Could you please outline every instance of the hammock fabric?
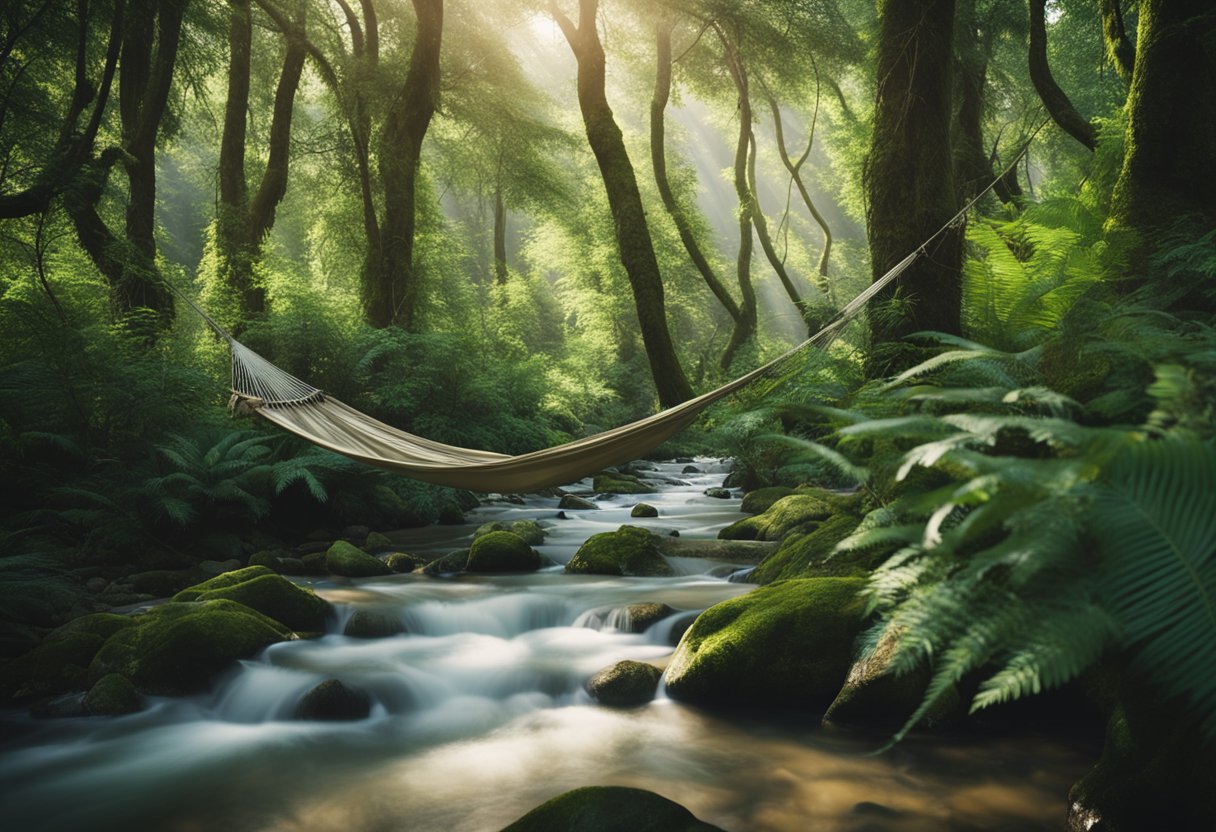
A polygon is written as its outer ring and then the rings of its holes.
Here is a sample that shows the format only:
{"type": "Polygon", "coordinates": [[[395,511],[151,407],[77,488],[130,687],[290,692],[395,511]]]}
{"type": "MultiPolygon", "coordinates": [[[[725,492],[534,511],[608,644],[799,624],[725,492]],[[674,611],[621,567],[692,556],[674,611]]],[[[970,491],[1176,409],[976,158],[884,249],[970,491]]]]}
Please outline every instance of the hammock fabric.
{"type": "MultiPolygon", "coordinates": [[[[638,458],[693,422],[705,408],[772,372],[809,347],[827,347],[875,295],[913,264],[943,232],[961,222],[969,209],[995,185],[998,177],[932,236],[841,309],[822,330],[778,358],[714,390],[633,423],[555,447],[515,456],[442,444],[402,431],[368,416],[283,371],[235,339],[189,297],[175,290],[230,346],[232,358],[232,411],[255,413],[279,427],[317,445],[362,462],[393,470],[425,482],[482,492],[528,492],[575,481],[604,468],[638,458]]],[[[1025,152],[1025,144],[1001,177],[1010,171],[1025,152]]]]}

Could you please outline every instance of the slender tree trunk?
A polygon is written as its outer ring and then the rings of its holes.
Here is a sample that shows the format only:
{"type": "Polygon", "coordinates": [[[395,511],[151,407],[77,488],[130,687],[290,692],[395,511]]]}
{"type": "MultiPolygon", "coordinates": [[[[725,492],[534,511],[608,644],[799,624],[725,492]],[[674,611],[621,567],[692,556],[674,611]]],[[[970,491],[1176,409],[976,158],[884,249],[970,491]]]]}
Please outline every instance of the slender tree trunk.
{"type": "Polygon", "coordinates": [[[766,257],[804,323],[808,328],[808,335],[814,334],[813,324],[807,317],[807,304],[798,291],[786,269],[783,261],[777,253],[768,230],[767,220],[759,203],[758,191],[755,171],[756,163],[756,144],[754,130],[749,133],[748,184],[752,197],[752,222],[766,257]]]}
{"type": "MultiPolygon", "coordinates": [[[[954,0],[886,0],[883,5],[878,45],[877,90],[873,136],[865,173],[869,201],[868,228],[873,274],[876,279],[919,246],[951,218],[957,210],[951,145],[954,0]]],[[[925,329],[957,334],[961,332],[961,232],[952,229],[872,303],[870,316],[873,345],[868,371],[874,377],[900,369],[907,361],[895,344],[910,334],[925,329]],[[901,303],[891,303],[897,292],[901,303]]]]}
{"type": "Polygon", "coordinates": [[[663,407],[671,407],[694,396],[681,366],[667,325],[663,285],[633,168],[621,133],[605,96],[605,57],[596,27],[598,0],[581,0],[578,27],[553,6],[551,10],[573,51],[578,63],[578,96],[589,144],[598,164],[613,217],[620,257],[632,289],[640,328],[658,395],[663,407]]]}
{"type": "MultiPolygon", "coordinates": [[[[962,0],[958,7],[956,80],[959,99],[956,145],[955,179],[961,201],[967,201],[993,180],[995,175],[983,134],[983,120],[985,104],[989,46],[981,41],[976,19],[976,0],[962,0]]],[[[1005,186],[995,188],[998,197],[1004,202],[1010,202],[1013,193],[1005,186]]]]}
{"type": "Polygon", "coordinates": [[[1216,42],[1216,11],[1208,0],[1140,0],[1135,66],[1127,104],[1127,125],[1123,166],[1114,192],[1112,220],[1145,233],[1173,223],[1183,216],[1195,216],[1206,229],[1216,226],[1216,54],[1211,45],[1216,42]]]}
{"type": "Polygon", "coordinates": [[[1099,0],[1103,32],[1107,56],[1119,75],[1125,82],[1130,84],[1134,72],[1135,48],[1128,37],[1122,13],[1121,0],[1099,0]]]}
{"type": "Polygon", "coordinates": [[[665,147],[665,109],[669,101],[672,82],[672,35],[675,18],[663,18],[656,25],[657,57],[656,83],[650,109],[650,144],[653,169],[660,197],[666,210],[673,220],[685,249],[707,286],[737,325],[741,315],[740,308],[708,261],[697,240],[691,223],[672,191],[667,173],[665,147]]]}
{"type": "Polygon", "coordinates": [[[369,323],[377,328],[397,324],[411,331],[416,325],[418,289],[413,266],[413,256],[416,221],[416,185],[423,141],[438,103],[440,88],[440,53],[443,25],[443,0],[412,0],[418,22],[409,69],[404,84],[389,109],[381,134],[379,153],[379,170],[384,196],[384,211],[380,229],[380,259],[372,279],[365,284],[365,309],[369,323]]]}
{"type": "Polygon", "coordinates": [[[1092,124],[1079,113],[1067,95],[1055,81],[1048,62],[1045,17],[1046,0],[1028,0],[1029,14],[1029,73],[1032,82],[1051,118],[1062,129],[1091,151],[1097,147],[1097,134],[1092,124]]]}
{"type": "Polygon", "coordinates": [[[506,285],[508,277],[506,242],[506,212],[503,197],[501,181],[495,187],[494,214],[494,255],[496,282],[500,285],[506,285]]]}

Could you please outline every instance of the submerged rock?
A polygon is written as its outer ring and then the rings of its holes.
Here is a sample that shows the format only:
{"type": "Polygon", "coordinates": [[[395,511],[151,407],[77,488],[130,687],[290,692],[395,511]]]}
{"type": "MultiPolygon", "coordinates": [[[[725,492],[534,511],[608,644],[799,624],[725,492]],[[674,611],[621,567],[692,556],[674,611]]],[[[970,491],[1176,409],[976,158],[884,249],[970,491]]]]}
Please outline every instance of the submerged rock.
{"type": "Polygon", "coordinates": [[[625,660],[616,663],[596,673],[585,683],[584,688],[589,695],[599,703],[611,706],[628,707],[644,704],[653,699],[661,674],[660,670],[652,665],[637,661],[625,660]]]}
{"type": "Polygon", "coordinates": [[[566,567],[566,572],[588,574],[634,576],[671,576],[675,572],[659,550],[656,538],[650,531],[639,527],[626,525],[615,531],[593,535],[580,547],[566,567]]]}
{"type": "Polygon", "coordinates": [[[607,494],[641,494],[654,492],[655,488],[636,477],[628,474],[604,472],[596,475],[593,480],[593,487],[596,492],[607,494]]]}
{"type": "Polygon", "coordinates": [[[115,716],[137,712],[143,708],[143,701],[134,685],[123,674],[111,673],[99,679],[84,697],[83,708],[90,714],[100,716],[115,716]]]}
{"type": "Polygon", "coordinates": [[[699,468],[694,465],[687,465],[682,469],[681,473],[685,475],[692,474],[701,474],[702,472],[699,468]]]}
{"type": "Polygon", "coordinates": [[[424,566],[429,562],[425,557],[399,552],[394,552],[384,557],[384,563],[395,573],[407,573],[412,572],[416,569],[424,566]]]}
{"type": "Polygon", "coordinates": [[[235,601],[274,619],[292,630],[315,631],[324,629],[326,619],[332,612],[332,606],[310,590],[304,589],[261,566],[252,566],[244,569],[218,576],[174,595],[174,601],[204,601],[220,599],[235,601]]]}
{"type": "Polygon", "coordinates": [[[326,721],[350,721],[364,719],[370,714],[371,700],[367,692],[359,688],[349,686],[336,679],[330,679],[320,683],[305,694],[297,707],[296,718],[303,720],[326,721]]]}
{"type": "Polygon", "coordinates": [[[675,609],[666,604],[658,603],[640,603],[627,606],[625,610],[629,623],[628,631],[636,633],[644,631],[660,620],[675,613],[675,609]]]}
{"type": "Polygon", "coordinates": [[[652,518],[660,516],[658,510],[654,507],[645,503],[638,503],[632,508],[630,516],[636,518],[652,518]]]}
{"type": "Polygon", "coordinates": [[[568,510],[593,510],[598,509],[598,506],[590,500],[571,494],[566,494],[561,497],[558,508],[568,510]]]}
{"type": "Polygon", "coordinates": [[[371,577],[391,574],[392,570],[378,559],[346,541],[336,541],[328,549],[325,556],[325,567],[333,574],[346,577],[371,577]]]}
{"type": "Polygon", "coordinates": [[[731,499],[731,493],[728,489],[720,487],[714,487],[704,490],[703,493],[707,496],[718,499],[731,499]]]}
{"type": "Polygon", "coordinates": [[[566,792],[548,801],[506,827],[501,832],[723,832],[719,828],[700,821],[682,806],[655,793],[633,788],[598,786],[581,788],[566,792]]]}
{"type": "Polygon", "coordinates": [[[343,630],[343,635],[354,638],[371,639],[388,637],[405,632],[407,628],[398,616],[375,610],[356,610],[347,622],[343,630]]]}
{"type": "Polygon", "coordinates": [[[541,567],[541,557],[517,534],[507,531],[492,531],[474,539],[464,570],[471,572],[526,572],[535,571],[541,567]]]}
{"type": "Polygon", "coordinates": [[[814,709],[828,705],[839,690],[851,663],[854,641],[864,621],[864,601],[858,596],[866,581],[849,578],[822,578],[785,581],[715,605],[700,615],[683,637],[664,675],[671,698],[708,705],[796,706],[814,709]]]}
{"type": "Polygon", "coordinates": [[[435,576],[442,574],[461,572],[465,569],[470,553],[470,549],[462,549],[447,554],[426,564],[423,568],[424,574],[435,576]]]}

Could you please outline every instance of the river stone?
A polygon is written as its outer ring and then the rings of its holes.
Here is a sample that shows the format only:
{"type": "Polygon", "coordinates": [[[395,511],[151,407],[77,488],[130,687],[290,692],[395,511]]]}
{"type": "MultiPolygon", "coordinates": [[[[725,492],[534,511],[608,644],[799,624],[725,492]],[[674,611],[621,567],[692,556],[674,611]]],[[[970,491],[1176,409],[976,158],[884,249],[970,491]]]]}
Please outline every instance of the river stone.
{"type": "Polygon", "coordinates": [[[371,577],[391,574],[392,570],[381,561],[348,542],[339,540],[333,543],[326,552],[325,561],[326,568],[333,574],[346,577],[371,577]]]}
{"type": "Polygon", "coordinates": [[[520,537],[530,546],[543,545],[546,532],[536,520],[518,520],[510,523],[499,521],[495,521],[483,524],[474,533],[474,540],[484,535],[497,531],[509,531],[520,537]]]}
{"type": "Polygon", "coordinates": [[[591,501],[573,494],[566,494],[561,497],[558,508],[568,510],[589,510],[598,509],[597,505],[591,501]]]}
{"type": "Polygon", "coordinates": [[[718,499],[731,499],[731,493],[728,489],[720,487],[713,487],[705,490],[703,493],[707,496],[718,499]]]}
{"type": "Polygon", "coordinates": [[[853,655],[853,643],[864,622],[863,578],[816,578],[785,581],[715,605],[701,614],[683,637],[665,673],[667,691],[672,698],[705,705],[795,706],[811,709],[825,707],[835,697],[847,675],[853,655]]]}
{"type": "Polygon", "coordinates": [[[365,539],[362,548],[366,551],[371,551],[387,549],[393,547],[393,542],[385,535],[381,533],[373,531],[368,534],[365,539]]]}
{"type": "Polygon", "coordinates": [[[89,578],[85,583],[85,587],[90,593],[97,594],[101,593],[108,585],[109,581],[102,577],[98,576],[98,577],[89,578]]]}
{"type": "Polygon", "coordinates": [[[502,830],[502,832],[723,832],[720,828],[700,821],[685,808],[655,793],[633,788],[596,786],[576,789],[559,795],[534,809],[502,830]]]}
{"type": "Polygon", "coordinates": [[[465,569],[470,553],[470,549],[462,549],[447,554],[426,564],[423,570],[424,574],[435,576],[442,574],[461,572],[465,569]]]}
{"type": "Polygon", "coordinates": [[[629,622],[628,631],[636,633],[643,632],[652,625],[675,612],[673,608],[666,604],[658,603],[640,603],[626,607],[625,611],[629,622]]]}
{"type": "Polygon", "coordinates": [[[565,570],[570,573],[651,577],[656,576],[673,576],[674,571],[659,550],[655,536],[649,531],[640,527],[624,525],[614,532],[607,532],[593,535],[584,542],[567,565],[565,570]]]}
{"type": "Polygon", "coordinates": [[[645,503],[638,503],[632,508],[630,516],[634,518],[652,518],[660,516],[658,510],[654,507],[645,503]]]}
{"type": "Polygon", "coordinates": [[[599,703],[610,706],[629,707],[645,704],[653,699],[661,674],[653,665],[625,659],[595,673],[583,686],[588,694],[599,703]]]}
{"type": "Polygon", "coordinates": [[[628,474],[604,472],[596,475],[593,479],[593,488],[597,493],[612,494],[641,494],[654,492],[655,488],[651,485],[644,483],[638,478],[628,474]]]}
{"type": "Polygon", "coordinates": [[[492,531],[477,538],[473,541],[465,568],[468,572],[531,572],[540,568],[541,562],[539,555],[517,534],[507,531],[492,531]]]}
{"type": "Polygon", "coordinates": [[[212,560],[205,560],[199,563],[198,569],[206,575],[214,576],[240,569],[242,565],[239,560],[233,558],[222,561],[212,560]]]}
{"type": "Polygon", "coordinates": [[[790,531],[826,519],[834,513],[837,507],[819,494],[793,494],[777,500],[762,514],[740,520],[721,530],[717,536],[722,539],[755,540],[779,540],[790,531]]]}
{"type": "Polygon", "coordinates": [[[238,659],[250,657],[270,644],[292,638],[290,629],[242,604],[229,600],[217,599],[198,602],[175,602],[160,606],[137,618],[137,625],[121,630],[108,639],[89,665],[89,676],[94,682],[115,671],[129,678],[140,691],[150,694],[177,695],[194,693],[205,689],[211,677],[238,659]]]}
{"type": "Polygon", "coordinates": [[[87,688],[88,666],[107,639],[116,633],[135,624],[136,617],[107,613],[98,613],[77,618],[52,631],[35,647],[8,663],[0,677],[0,700],[24,700],[31,697],[59,694],[87,688]]]}
{"type": "Polygon", "coordinates": [[[247,566],[257,566],[266,568],[278,573],[283,572],[282,557],[288,553],[272,550],[261,550],[250,555],[247,561],[247,566]]]}
{"type": "Polygon", "coordinates": [[[747,492],[742,499],[741,511],[748,514],[759,514],[768,510],[777,500],[795,493],[794,489],[786,486],[772,486],[757,489],[747,492]]]}
{"type": "Polygon", "coordinates": [[[135,687],[126,677],[115,672],[104,676],[95,683],[85,696],[83,702],[84,709],[91,715],[102,716],[115,716],[137,712],[143,708],[143,701],[135,687]]]}
{"type": "Polygon", "coordinates": [[[354,638],[367,639],[383,638],[406,632],[406,627],[400,618],[380,611],[359,609],[355,611],[347,622],[343,630],[343,635],[354,638]]]}
{"type": "Polygon", "coordinates": [[[383,562],[395,573],[409,573],[420,567],[424,566],[429,562],[426,558],[422,556],[399,552],[396,552],[386,555],[383,562]]]}
{"type": "Polygon", "coordinates": [[[366,718],[370,714],[371,700],[367,692],[357,687],[351,687],[336,679],[329,679],[322,682],[305,694],[297,707],[296,719],[319,721],[352,721],[366,718]]]}
{"type": "Polygon", "coordinates": [[[437,522],[441,525],[462,525],[465,521],[465,515],[464,511],[460,505],[453,501],[445,501],[439,507],[437,515],[437,522]]]}
{"type": "Polygon", "coordinates": [[[218,576],[174,595],[174,601],[205,601],[221,599],[240,603],[277,621],[293,630],[314,631],[324,630],[326,618],[332,613],[332,606],[310,590],[304,589],[261,566],[251,566],[244,569],[218,576]]]}
{"type": "Polygon", "coordinates": [[[681,473],[686,475],[689,474],[700,474],[703,472],[694,465],[687,465],[682,469],[681,473]]]}

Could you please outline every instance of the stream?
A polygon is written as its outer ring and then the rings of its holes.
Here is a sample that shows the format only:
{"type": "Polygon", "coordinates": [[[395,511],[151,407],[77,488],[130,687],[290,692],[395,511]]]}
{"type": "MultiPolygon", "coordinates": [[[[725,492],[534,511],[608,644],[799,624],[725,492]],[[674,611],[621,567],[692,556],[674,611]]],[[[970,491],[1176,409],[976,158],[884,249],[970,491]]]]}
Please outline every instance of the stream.
{"type": "MultiPolygon", "coordinates": [[[[623,658],[662,663],[693,613],[754,588],[723,576],[731,570],[714,561],[675,557],[676,578],[617,578],[566,575],[557,565],[529,575],[428,577],[415,574],[356,580],[302,580],[336,605],[340,614],[321,639],[278,643],[219,678],[211,693],[189,698],[150,698],[148,709],[125,717],[36,720],[15,711],[2,716],[0,827],[7,830],[123,830],[317,832],[400,830],[497,830],[552,796],[585,785],[624,785],[654,790],[728,831],[1062,830],[1068,788],[1092,763],[1094,748],[1076,741],[1030,736],[913,736],[889,752],[873,754],[884,740],[822,729],[818,714],[708,712],[659,697],[641,709],[615,710],[594,704],[581,686],[591,674],[623,658]],[[374,703],[370,718],[355,722],[302,722],[291,719],[301,695],[329,677],[370,691],[374,703]],[[344,621],[360,607],[401,618],[408,633],[369,641],[341,636],[344,621]],[[681,610],[639,634],[620,629],[623,606],[652,600],[681,610]]],[[[493,520],[536,519],[549,529],[540,553],[563,565],[589,535],[630,523],[691,538],[713,538],[721,527],[741,517],[738,501],[705,497],[703,489],[720,485],[727,468],[715,460],[697,460],[701,474],[683,475],[680,463],[659,463],[657,475],[685,481],[654,494],[597,500],[600,511],[567,511],[561,520],[553,498],[529,497],[523,505],[496,503],[472,511],[463,526],[431,527],[393,535],[404,551],[441,554],[466,545],[477,525],[493,520]],[[639,500],[659,508],[658,519],[629,519],[630,507],[639,500]]]]}

